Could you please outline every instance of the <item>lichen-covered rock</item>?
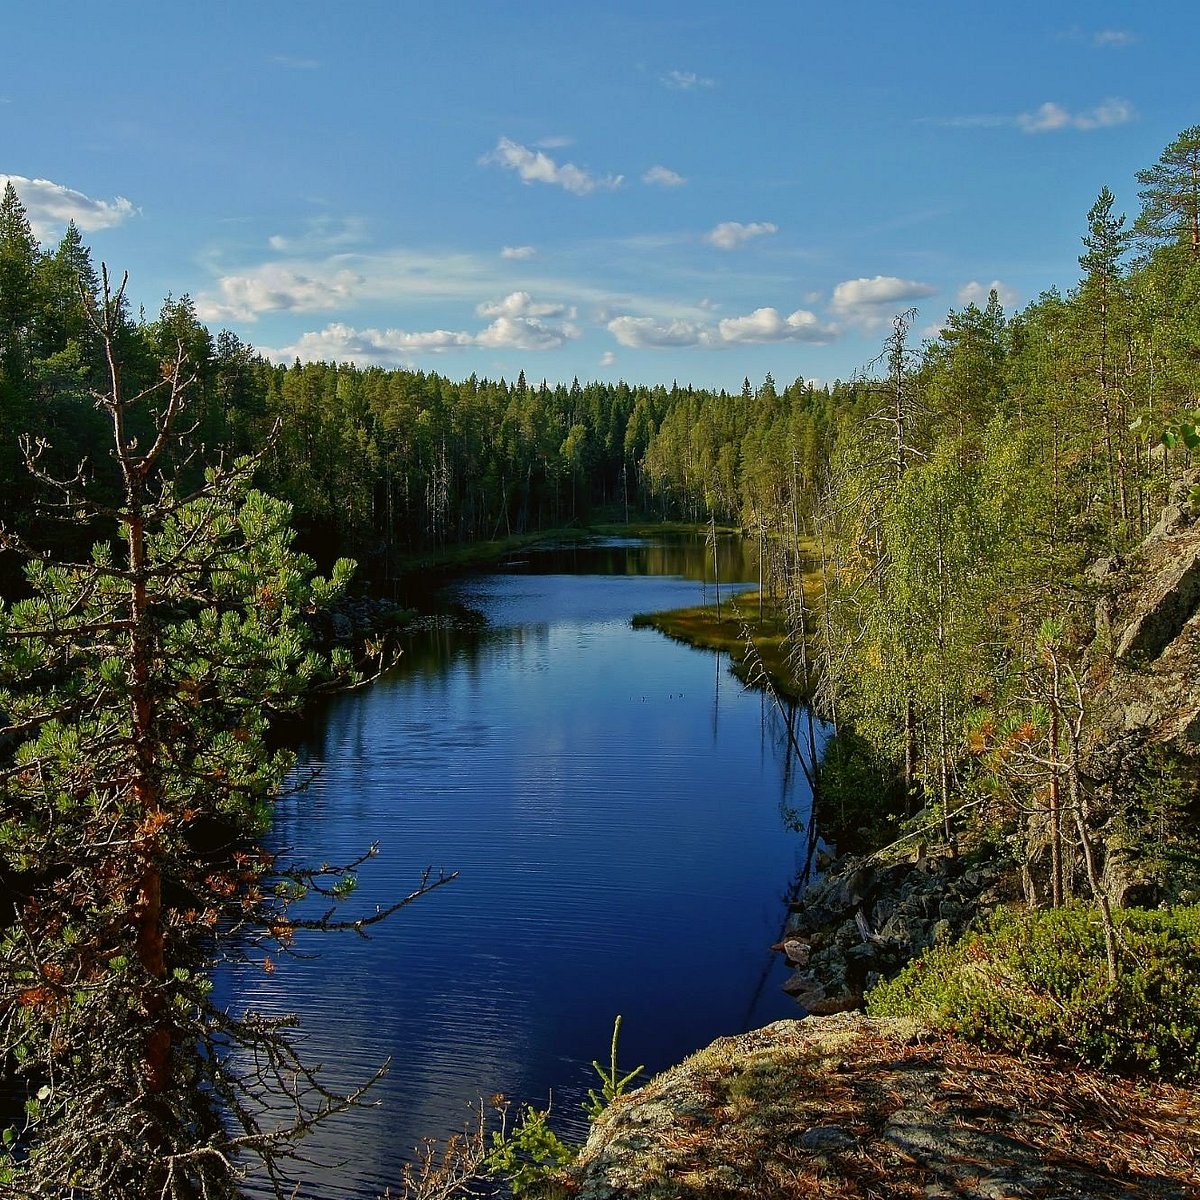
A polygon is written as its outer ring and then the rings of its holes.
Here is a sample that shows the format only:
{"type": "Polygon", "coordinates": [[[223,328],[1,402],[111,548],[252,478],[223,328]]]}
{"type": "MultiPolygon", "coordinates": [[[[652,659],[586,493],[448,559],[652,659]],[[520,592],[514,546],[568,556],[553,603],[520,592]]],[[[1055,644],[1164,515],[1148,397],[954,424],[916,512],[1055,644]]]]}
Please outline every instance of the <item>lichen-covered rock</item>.
{"type": "Polygon", "coordinates": [[[1118,657],[1136,655],[1147,661],[1153,661],[1181,634],[1200,606],[1200,533],[1193,532],[1171,540],[1169,553],[1156,555],[1161,560],[1156,571],[1148,578],[1116,649],[1118,657]]]}
{"type": "Polygon", "coordinates": [[[543,1194],[585,1200],[664,1200],[901,1197],[1139,1197],[1174,1200],[1200,1195],[1200,1102],[1183,1089],[1125,1082],[1000,1055],[924,1033],[910,1023],[853,1015],[779,1022],[739,1037],[722,1039],[617,1101],[600,1116],[574,1166],[556,1177],[543,1194]]]}

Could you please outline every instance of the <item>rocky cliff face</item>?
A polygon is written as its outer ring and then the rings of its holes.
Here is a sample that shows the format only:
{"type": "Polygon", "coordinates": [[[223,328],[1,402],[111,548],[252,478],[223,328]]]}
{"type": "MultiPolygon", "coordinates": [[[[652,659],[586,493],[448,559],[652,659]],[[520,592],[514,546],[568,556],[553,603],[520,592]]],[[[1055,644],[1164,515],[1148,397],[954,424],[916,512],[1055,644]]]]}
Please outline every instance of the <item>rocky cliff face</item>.
{"type": "Polygon", "coordinates": [[[1199,477],[1177,485],[1171,500],[1151,534],[1127,561],[1110,557],[1095,564],[1090,573],[1105,592],[1097,608],[1097,641],[1092,653],[1089,674],[1093,697],[1097,701],[1102,731],[1123,745],[1139,740],[1152,740],[1190,757],[1200,755],[1200,523],[1188,497],[1199,477]]]}
{"type": "Polygon", "coordinates": [[[1084,767],[1104,858],[1104,887],[1112,901],[1123,904],[1196,903],[1200,898],[1200,839],[1196,818],[1200,818],[1200,514],[1192,498],[1200,473],[1177,485],[1154,530],[1127,560],[1115,557],[1096,562],[1089,573],[1100,592],[1096,615],[1096,635],[1086,657],[1085,689],[1091,712],[1091,727],[1084,767]],[[1167,799],[1145,770],[1156,761],[1170,764],[1176,809],[1163,820],[1153,810],[1167,799]]]}
{"type": "Polygon", "coordinates": [[[616,1102],[600,1117],[575,1165],[548,1188],[544,1195],[592,1200],[698,1200],[702,1198],[895,1198],[1138,1197],[1178,1200],[1200,1194],[1200,1102],[1184,1089],[1127,1082],[1013,1058],[929,1035],[906,1023],[844,1015],[781,1022],[710,1046],[616,1102]]]}

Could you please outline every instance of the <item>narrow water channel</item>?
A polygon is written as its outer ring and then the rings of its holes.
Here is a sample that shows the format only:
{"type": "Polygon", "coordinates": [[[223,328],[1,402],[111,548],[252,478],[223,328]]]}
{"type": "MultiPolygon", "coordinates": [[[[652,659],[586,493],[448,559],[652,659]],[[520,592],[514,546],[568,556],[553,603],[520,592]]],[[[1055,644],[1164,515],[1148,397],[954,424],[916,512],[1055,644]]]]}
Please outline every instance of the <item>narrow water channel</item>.
{"type": "MultiPolygon", "coordinates": [[[[630,541],[559,554],[530,554],[521,564],[454,584],[441,600],[484,613],[487,623],[468,632],[439,629],[414,637],[400,665],[374,685],[330,703],[303,748],[303,763],[320,771],[309,788],[280,805],[272,843],[309,862],[346,860],[379,843],[348,912],[370,912],[411,890],[425,867],[460,871],[460,878],[376,928],[369,942],[352,935],[320,938],[315,960],[281,962],[272,974],[247,969],[227,983],[238,1006],[299,1014],[309,1060],[325,1063],[330,1083],[348,1088],[390,1058],[391,1070],[375,1091],[377,1106],[325,1125],[304,1146],[322,1166],[304,1167],[304,1198],[369,1200],[391,1184],[419,1139],[463,1128],[470,1104],[497,1092],[543,1105],[552,1094],[555,1123],[578,1134],[586,1127],[578,1106],[594,1080],[591,1060],[606,1060],[614,1015],[623,1014],[622,1064],[659,1070],[709,1041],[798,1012],[780,989],[784,966],[768,949],[780,931],[805,841],[787,827],[787,813],[808,813],[806,785],[790,766],[782,719],[766,697],[743,689],[720,657],[629,626],[633,613],[693,605],[713,596],[702,544],[655,546],[630,541]]],[[[721,570],[750,578],[754,562],[729,554],[721,570]]]]}

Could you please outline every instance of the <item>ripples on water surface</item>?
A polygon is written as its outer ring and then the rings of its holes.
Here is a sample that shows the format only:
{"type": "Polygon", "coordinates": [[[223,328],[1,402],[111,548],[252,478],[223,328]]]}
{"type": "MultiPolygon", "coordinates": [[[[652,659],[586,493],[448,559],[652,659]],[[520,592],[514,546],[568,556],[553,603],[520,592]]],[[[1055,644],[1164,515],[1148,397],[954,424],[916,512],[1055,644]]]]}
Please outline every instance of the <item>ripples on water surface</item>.
{"type": "Polygon", "coordinates": [[[326,1063],[329,1079],[347,1089],[391,1057],[392,1069],[375,1094],[380,1104],[323,1127],[304,1148],[331,1168],[306,1168],[304,1197],[367,1199],[383,1191],[420,1138],[463,1128],[468,1103],[497,1092],[543,1104],[552,1088],[555,1118],[584,1128],[578,1104],[595,1080],[589,1063],[607,1059],[613,1017],[623,1013],[621,1063],[658,1070],[717,1037],[797,1012],[779,989],[784,970],[767,948],[778,937],[803,841],[784,827],[780,804],[805,811],[808,793],[787,769],[782,722],[759,693],[745,692],[715,656],[628,626],[631,614],[700,603],[699,583],[642,572],[683,567],[673,558],[648,559],[646,547],[609,546],[596,555],[573,555],[568,566],[604,574],[557,574],[563,563],[535,556],[519,568],[457,584],[452,598],[487,613],[489,626],[473,633],[434,633],[414,640],[400,666],[373,686],[330,703],[301,756],[321,773],[307,790],[280,805],[272,841],[308,861],[346,861],[377,840],[382,852],[363,872],[352,911],[370,911],[410,891],[426,866],[461,871],[459,879],[374,929],[372,939],[324,937],[316,961],[283,961],[274,975],[245,970],[231,982],[239,1005],[300,1014],[309,1060],[326,1063]],[[637,575],[612,574],[627,559],[637,575]]]}

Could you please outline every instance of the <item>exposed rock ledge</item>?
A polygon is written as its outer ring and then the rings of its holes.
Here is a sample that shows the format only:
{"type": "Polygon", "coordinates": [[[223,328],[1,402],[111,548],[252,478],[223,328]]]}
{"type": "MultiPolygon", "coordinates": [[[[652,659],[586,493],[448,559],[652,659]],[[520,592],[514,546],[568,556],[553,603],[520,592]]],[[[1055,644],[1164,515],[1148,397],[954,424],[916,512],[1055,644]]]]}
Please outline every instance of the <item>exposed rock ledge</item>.
{"type": "Polygon", "coordinates": [[[908,1023],[843,1014],[774,1024],[738,1037],[721,1039],[613,1104],[597,1121],[577,1162],[547,1194],[581,1200],[692,1200],[729,1197],[786,1198],[977,1197],[1183,1198],[1200,1196],[1200,1102],[1185,1089],[1127,1081],[997,1054],[935,1035],[924,1036],[908,1023]]]}

